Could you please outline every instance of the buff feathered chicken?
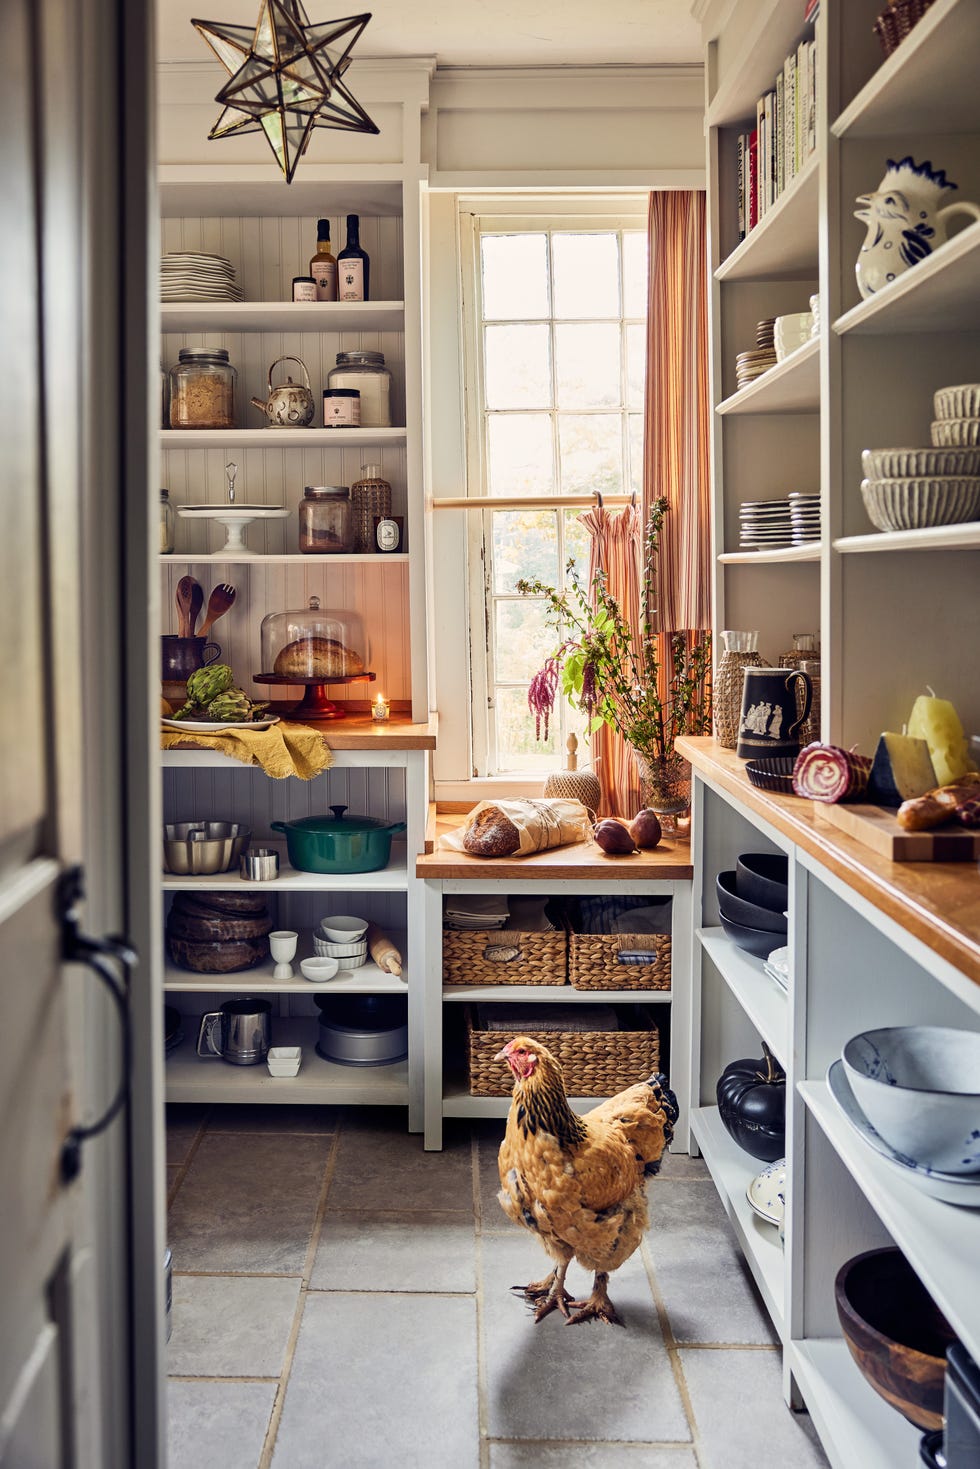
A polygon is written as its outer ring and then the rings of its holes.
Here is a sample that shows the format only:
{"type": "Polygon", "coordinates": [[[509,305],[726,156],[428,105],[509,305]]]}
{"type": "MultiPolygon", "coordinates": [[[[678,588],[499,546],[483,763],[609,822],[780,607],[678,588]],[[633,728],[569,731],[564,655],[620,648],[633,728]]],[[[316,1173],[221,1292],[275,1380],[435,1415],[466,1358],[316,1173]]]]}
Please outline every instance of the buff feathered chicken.
{"type": "Polygon", "coordinates": [[[556,1264],[544,1279],[513,1288],[532,1306],[536,1323],[557,1308],[569,1324],[592,1320],[624,1325],[607,1294],[608,1276],[635,1252],[648,1225],[646,1178],[658,1172],[678,1115],[677,1101],[662,1073],[634,1085],[578,1117],[568,1105],[560,1063],[546,1047],[526,1036],[517,1036],[494,1059],[506,1062],[515,1078],[507,1125],[498,1160],[501,1189],[497,1197],[509,1218],[534,1233],[556,1264]],[[572,1259],[594,1274],[593,1290],[587,1300],[573,1300],[565,1287],[565,1274],[572,1259]]]}

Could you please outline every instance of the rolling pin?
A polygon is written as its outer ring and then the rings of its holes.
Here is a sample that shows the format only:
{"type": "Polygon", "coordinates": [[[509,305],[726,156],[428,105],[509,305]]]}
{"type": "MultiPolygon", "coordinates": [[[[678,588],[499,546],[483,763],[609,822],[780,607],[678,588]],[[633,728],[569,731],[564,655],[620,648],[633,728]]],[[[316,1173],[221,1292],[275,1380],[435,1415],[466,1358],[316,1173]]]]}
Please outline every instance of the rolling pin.
{"type": "Polygon", "coordinates": [[[375,923],[369,923],[366,934],[369,952],[374,961],[382,971],[398,976],[402,975],[402,956],[391,941],[375,923]]]}

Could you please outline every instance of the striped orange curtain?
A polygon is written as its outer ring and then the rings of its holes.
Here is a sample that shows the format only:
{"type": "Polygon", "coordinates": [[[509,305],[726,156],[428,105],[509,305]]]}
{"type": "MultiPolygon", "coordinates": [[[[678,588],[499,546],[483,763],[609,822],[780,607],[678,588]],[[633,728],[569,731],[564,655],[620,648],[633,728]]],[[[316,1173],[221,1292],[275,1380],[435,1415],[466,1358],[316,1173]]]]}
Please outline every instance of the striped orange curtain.
{"type": "MultiPolygon", "coordinates": [[[[627,507],[617,514],[611,514],[600,504],[579,516],[579,522],[590,535],[588,585],[593,586],[596,571],[601,568],[605,573],[608,590],[633,628],[639,627],[639,549],[641,541],[641,513],[635,505],[627,507]]],[[[616,730],[603,725],[591,737],[592,759],[602,792],[601,814],[631,817],[638,808],[638,784],[629,747],[616,730]]]]}
{"type": "MultiPolygon", "coordinates": [[[[648,219],[649,277],[643,483],[643,524],[655,499],[666,496],[670,507],[660,536],[656,574],[658,601],[654,623],[660,635],[684,631],[690,646],[697,633],[711,627],[708,332],[707,325],[705,193],[664,190],[650,195],[648,219]]],[[[661,657],[661,697],[665,697],[669,658],[661,657]]]]}

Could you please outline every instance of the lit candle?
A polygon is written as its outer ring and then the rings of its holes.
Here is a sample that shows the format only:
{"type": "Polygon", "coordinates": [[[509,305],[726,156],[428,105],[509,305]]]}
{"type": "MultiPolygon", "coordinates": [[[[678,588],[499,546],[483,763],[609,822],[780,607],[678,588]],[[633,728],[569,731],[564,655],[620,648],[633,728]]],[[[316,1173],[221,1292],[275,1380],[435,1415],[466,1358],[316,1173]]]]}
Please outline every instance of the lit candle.
{"type": "Polygon", "coordinates": [[[387,721],[389,717],[389,704],[386,700],[383,695],[379,693],[375,699],[372,710],[373,719],[376,721],[387,721]]]}

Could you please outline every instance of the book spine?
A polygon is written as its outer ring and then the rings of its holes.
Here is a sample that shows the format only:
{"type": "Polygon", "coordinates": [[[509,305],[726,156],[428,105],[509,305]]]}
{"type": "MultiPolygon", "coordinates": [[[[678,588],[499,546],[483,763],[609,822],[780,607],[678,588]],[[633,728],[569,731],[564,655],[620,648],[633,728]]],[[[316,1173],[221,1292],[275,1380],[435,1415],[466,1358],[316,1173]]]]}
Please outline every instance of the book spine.
{"type": "Polygon", "coordinates": [[[776,176],[776,195],[781,194],[786,184],[786,153],[785,148],[786,114],[784,77],[782,73],[776,78],[775,97],[776,176]]]}
{"type": "Polygon", "coordinates": [[[759,97],[756,106],[756,172],[757,220],[761,219],[765,212],[764,182],[765,168],[764,164],[765,156],[765,97],[759,97]]]}
{"type": "Polygon", "coordinates": [[[817,136],[817,80],[816,69],[817,57],[816,38],[808,44],[809,105],[807,124],[807,133],[810,152],[815,151],[817,136]]]}
{"type": "Polygon", "coordinates": [[[748,139],[746,134],[740,134],[737,141],[736,187],[737,193],[737,230],[739,243],[745,238],[747,226],[746,195],[745,191],[746,179],[746,150],[748,139]]]}
{"type": "Polygon", "coordinates": [[[758,223],[759,216],[758,207],[759,200],[758,179],[758,131],[756,128],[749,136],[747,171],[748,226],[749,231],[758,223]]]}

